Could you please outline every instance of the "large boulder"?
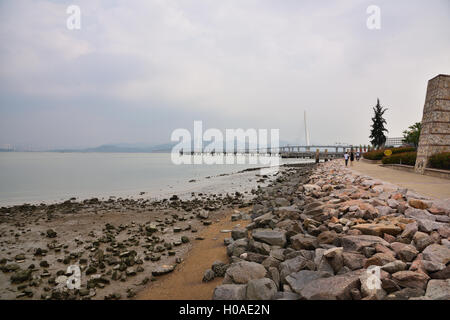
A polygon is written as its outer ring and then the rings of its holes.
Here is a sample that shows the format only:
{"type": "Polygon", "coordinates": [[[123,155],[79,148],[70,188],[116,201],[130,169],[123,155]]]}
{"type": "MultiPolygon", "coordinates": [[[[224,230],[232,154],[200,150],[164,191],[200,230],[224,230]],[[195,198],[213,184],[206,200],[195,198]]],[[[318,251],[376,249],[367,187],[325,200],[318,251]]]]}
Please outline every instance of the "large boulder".
{"type": "Polygon", "coordinates": [[[284,247],[286,243],[286,232],[283,230],[260,229],[255,229],[252,233],[252,236],[255,240],[266,243],[270,245],[274,245],[284,247]]]}
{"type": "Polygon", "coordinates": [[[386,233],[395,236],[401,233],[402,229],[398,226],[395,225],[391,223],[387,224],[388,223],[367,223],[365,224],[359,224],[352,227],[352,229],[355,229],[360,231],[365,235],[382,236],[386,233]]]}
{"type": "Polygon", "coordinates": [[[299,234],[294,236],[290,239],[292,246],[293,249],[298,250],[304,249],[309,250],[313,250],[319,246],[318,242],[316,238],[312,236],[301,234],[299,234]]]}
{"type": "Polygon", "coordinates": [[[244,261],[240,261],[230,265],[227,269],[224,279],[223,284],[229,284],[233,283],[238,284],[245,284],[249,281],[253,279],[259,279],[265,277],[267,272],[265,268],[260,264],[253,262],[244,261]]]}
{"type": "Polygon", "coordinates": [[[363,271],[359,270],[350,272],[344,274],[331,277],[323,278],[311,281],[305,285],[300,294],[304,299],[313,300],[349,300],[352,298],[351,294],[351,290],[359,287],[360,283],[359,277],[363,271]]]}
{"type": "Polygon", "coordinates": [[[412,245],[410,245],[398,242],[390,243],[392,248],[400,259],[406,262],[412,262],[418,254],[419,253],[416,248],[412,245]]]}
{"type": "Polygon", "coordinates": [[[403,287],[419,289],[425,290],[426,289],[429,278],[427,275],[421,272],[407,271],[401,271],[394,273],[392,276],[393,280],[400,286],[403,287]]]}
{"type": "Polygon", "coordinates": [[[385,246],[385,247],[389,247],[391,245],[386,241],[378,236],[368,235],[348,235],[350,236],[345,236],[341,238],[341,242],[344,249],[344,251],[352,251],[357,252],[361,251],[365,247],[373,246],[376,244],[381,244],[385,246]]]}
{"type": "Polygon", "coordinates": [[[426,210],[410,208],[405,211],[405,216],[419,221],[420,220],[428,220],[435,221],[436,219],[436,217],[435,216],[431,214],[426,210]]]}
{"type": "Polygon", "coordinates": [[[355,270],[363,268],[366,260],[366,258],[363,254],[350,252],[344,252],[343,255],[343,260],[344,266],[347,266],[351,270],[355,270]]]}
{"type": "Polygon", "coordinates": [[[277,292],[277,287],[274,281],[268,278],[261,278],[259,279],[253,279],[248,282],[247,287],[246,298],[249,300],[271,300],[277,292]]]}
{"type": "Polygon", "coordinates": [[[246,291],[247,285],[229,284],[224,284],[215,288],[213,294],[213,300],[244,300],[246,296],[246,291]]]}
{"type": "Polygon", "coordinates": [[[321,271],[302,270],[298,272],[296,272],[291,274],[286,277],[286,281],[295,293],[300,293],[307,283],[321,278],[330,277],[331,275],[330,273],[321,271]]]}
{"type": "Polygon", "coordinates": [[[298,256],[287,260],[281,263],[280,264],[279,268],[280,272],[280,276],[282,283],[286,283],[285,280],[287,276],[295,272],[306,269],[310,270],[314,270],[315,269],[315,265],[313,261],[311,261],[300,255],[298,256]]]}
{"type": "Polygon", "coordinates": [[[425,296],[433,300],[450,300],[450,279],[445,279],[447,280],[430,280],[428,283],[425,296]]]}
{"type": "Polygon", "coordinates": [[[447,264],[450,260],[450,248],[447,247],[442,245],[436,244],[432,244],[425,248],[422,253],[424,261],[425,260],[427,260],[440,263],[447,264]]]}

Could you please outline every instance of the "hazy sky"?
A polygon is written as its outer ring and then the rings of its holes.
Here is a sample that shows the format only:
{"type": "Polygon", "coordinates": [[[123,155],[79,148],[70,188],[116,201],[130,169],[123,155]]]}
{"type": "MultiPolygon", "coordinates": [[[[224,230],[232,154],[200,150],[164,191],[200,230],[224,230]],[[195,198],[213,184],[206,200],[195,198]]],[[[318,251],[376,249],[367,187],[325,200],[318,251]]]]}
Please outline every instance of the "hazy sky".
{"type": "Polygon", "coordinates": [[[368,142],[370,120],[377,96],[388,109],[386,116],[391,136],[401,136],[401,132],[412,123],[421,120],[427,81],[440,73],[450,73],[450,0],[324,1],[276,0],[185,0],[131,1],[119,0],[49,1],[1,0],[0,6],[0,147],[9,144],[42,148],[94,146],[109,143],[164,143],[169,141],[172,130],[182,127],[192,130],[194,120],[203,120],[205,128],[280,128],[281,139],[304,144],[303,111],[307,110],[311,141],[320,144],[340,142],[363,144],[368,142]],[[67,6],[77,4],[81,10],[81,30],[69,30],[66,26],[67,6]],[[366,25],[368,5],[378,5],[381,10],[381,30],[369,30],[366,25]]]}

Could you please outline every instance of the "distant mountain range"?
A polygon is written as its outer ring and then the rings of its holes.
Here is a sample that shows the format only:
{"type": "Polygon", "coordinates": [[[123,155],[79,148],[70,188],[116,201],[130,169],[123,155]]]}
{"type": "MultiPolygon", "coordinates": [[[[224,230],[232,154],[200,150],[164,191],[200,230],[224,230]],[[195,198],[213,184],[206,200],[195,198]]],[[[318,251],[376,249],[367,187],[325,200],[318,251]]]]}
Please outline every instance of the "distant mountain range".
{"type": "MultiPolygon", "coordinates": [[[[103,145],[96,147],[76,149],[59,149],[47,150],[50,152],[87,152],[120,153],[159,153],[170,152],[172,149],[178,142],[168,143],[155,145],[135,144],[109,144],[103,145]]],[[[288,142],[284,141],[280,141],[280,146],[285,146],[289,144],[288,142]]],[[[248,148],[253,149],[257,146],[249,146],[248,144],[245,144],[248,148]]],[[[209,145],[205,141],[204,146],[209,145]]]]}
{"type": "Polygon", "coordinates": [[[167,144],[162,144],[150,146],[141,145],[121,144],[115,144],[103,145],[96,147],[80,149],[60,149],[48,150],[51,152],[92,152],[115,153],[146,153],[169,152],[176,143],[165,143],[167,144]]]}

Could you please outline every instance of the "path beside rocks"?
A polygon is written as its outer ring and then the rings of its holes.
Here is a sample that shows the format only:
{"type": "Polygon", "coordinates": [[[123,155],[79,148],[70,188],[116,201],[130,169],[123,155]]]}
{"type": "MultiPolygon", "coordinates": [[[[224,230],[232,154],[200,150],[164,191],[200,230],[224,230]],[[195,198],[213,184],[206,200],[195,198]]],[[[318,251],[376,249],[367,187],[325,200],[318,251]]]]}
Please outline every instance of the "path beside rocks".
{"type": "Polygon", "coordinates": [[[376,164],[372,164],[361,161],[354,161],[354,165],[347,168],[354,170],[356,174],[370,176],[375,179],[380,179],[386,183],[390,183],[404,187],[417,192],[423,195],[436,199],[448,199],[450,202],[450,180],[431,176],[421,175],[411,172],[403,171],[381,166],[376,164]]]}
{"type": "Polygon", "coordinates": [[[244,229],[236,229],[232,237],[224,241],[231,263],[222,269],[223,283],[214,290],[213,299],[332,299],[343,300],[450,299],[450,208],[447,203],[427,198],[412,192],[354,172],[343,167],[341,160],[318,165],[313,173],[300,167],[286,172],[269,186],[259,189],[251,212],[252,222],[244,229]]]}

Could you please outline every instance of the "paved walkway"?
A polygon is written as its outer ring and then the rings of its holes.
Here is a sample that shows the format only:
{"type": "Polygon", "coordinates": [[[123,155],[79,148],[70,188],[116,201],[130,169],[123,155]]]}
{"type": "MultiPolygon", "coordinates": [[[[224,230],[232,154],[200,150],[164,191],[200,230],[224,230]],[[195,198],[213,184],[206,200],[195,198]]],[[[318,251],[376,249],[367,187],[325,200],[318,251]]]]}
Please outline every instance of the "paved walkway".
{"type": "Polygon", "coordinates": [[[378,179],[403,187],[407,188],[420,194],[436,199],[446,199],[450,198],[450,180],[440,178],[417,174],[385,167],[375,164],[371,164],[361,161],[354,161],[353,167],[349,164],[348,168],[376,179],[378,179]]]}

